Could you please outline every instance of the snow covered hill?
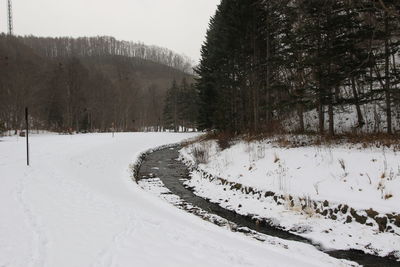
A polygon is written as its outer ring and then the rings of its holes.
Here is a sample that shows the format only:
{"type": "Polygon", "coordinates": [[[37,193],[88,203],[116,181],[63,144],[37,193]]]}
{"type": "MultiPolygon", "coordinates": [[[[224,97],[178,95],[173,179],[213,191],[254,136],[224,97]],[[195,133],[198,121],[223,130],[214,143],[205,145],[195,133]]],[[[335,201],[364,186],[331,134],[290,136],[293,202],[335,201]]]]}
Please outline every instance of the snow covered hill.
{"type": "Polygon", "coordinates": [[[64,136],[52,134],[36,135],[31,138],[31,167],[25,167],[25,144],[23,138],[7,137],[0,140],[0,267],[40,267],[161,266],[338,266],[346,264],[327,256],[310,246],[301,244],[292,246],[290,249],[268,245],[246,237],[242,234],[230,232],[184,212],[143,191],[132,181],[129,166],[140,152],[155,146],[176,142],[193,136],[193,134],[177,134],[128,133],[115,135],[115,139],[109,134],[99,134],[64,136]]]}

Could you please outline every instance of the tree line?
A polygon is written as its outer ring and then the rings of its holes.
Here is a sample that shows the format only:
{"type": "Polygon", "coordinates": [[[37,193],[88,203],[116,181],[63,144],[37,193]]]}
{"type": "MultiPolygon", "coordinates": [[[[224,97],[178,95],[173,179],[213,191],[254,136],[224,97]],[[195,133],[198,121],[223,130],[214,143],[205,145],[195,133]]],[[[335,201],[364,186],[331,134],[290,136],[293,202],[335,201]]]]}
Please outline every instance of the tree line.
{"type": "Polygon", "coordinates": [[[117,40],[113,37],[106,36],[88,37],[73,38],[69,37],[59,37],[55,38],[47,37],[23,36],[25,37],[17,37],[20,41],[31,48],[40,55],[49,58],[71,57],[106,56],[115,55],[142,59],[151,61],[171,67],[190,74],[192,73],[192,60],[188,57],[184,55],[176,53],[169,49],[153,45],[149,46],[139,42],[123,41],[117,40]]]}
{"type": "Polygon", "coordinates": [[[234,132],[257,132],[274,131],[286,118],[296,116],[296,131],[303,132],[307,130],[304,117],[307,112],[315,111],[317,115],[319,133],[334,135],[336,130],[335,117],[346,109],[353,110],[358,122],[354,127],[362,131],[366,123],[367,109],[376,106],[384,116],[385,126],[378,130],[384,129],[387,133],[393,133],[400,125],[400,74],[399,70],[400,22],[400,2],[394,0],[222,0],[215,15],[210,22],[205,43],[202,48],[202,59],[196,71],[199,76],[197,86],[200,99],[199,120],[200,127],[204,129],[217,129],[234,132]]]}
{"type": "MultiPolygon", "coordinates": [[[[59,38],[14,37],[2,34],[0,38],[0,131],[24,129],[24,107],[29,107],[30,113],[29,120],[32,128],[61,132],[104,131],[126,131],[159,130],[164,129],[163,110],[166,93],[174,80],[180,80],[184,78],[189,82],[193,82],[193,76],[181,70],[183,65],[175,65],[166,58],[154,60],[149,56],[123,55],[125,53],[104,52],[106,39],[98,38],[81,38],[76,40],[59,38]]],[[[147,51],[155,51],[154,48],[143,46],[147,51]]],[[[180,56],[168,52],[172,59],[180,56]]],[[[160,57],[164,52],[159,52],[160,57]]]]}
{"type": "Polygon", "coordinates": [[[197,118],[198,114],[199,102],[198,95],[194,83],[188,83],[187,79],[183,78],[179,84],[176,80],[173,81],[171,86],[167,91],[163,113],[163,118],[164,124],[166,129],[176,131],[174,132],[183,131],[193,131],[197,129],[197,118]]]}

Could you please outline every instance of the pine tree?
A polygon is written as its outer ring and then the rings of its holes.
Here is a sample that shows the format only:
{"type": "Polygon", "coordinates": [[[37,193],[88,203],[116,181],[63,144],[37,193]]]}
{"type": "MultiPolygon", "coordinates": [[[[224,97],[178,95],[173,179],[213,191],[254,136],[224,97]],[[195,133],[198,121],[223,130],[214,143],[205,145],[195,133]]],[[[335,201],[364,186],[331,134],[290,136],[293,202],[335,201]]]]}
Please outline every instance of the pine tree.
{"type": "Polygon", "coordinates": [[[176,80],[174,80],[170,88],[167,92],[164,108],[163,117],[164,125],[166,129],[171,129],[178,133],[179,130],[179,121],[178,114],[179,110],[178,99],[179,89],[176,80]]]}
{"type": "Polygon", "coordinates": [[[399,22],[397,18],[400,4],[392,0],[379,1],[315,0],[251,0],[247,1],[231,0],[223,0],[211,21],[206,40],[202,48],[202,58],[196,73],[199,75],[197,86],[200,100],[199,124],[202,129],[214,129],[236,133],[275,130],[272,126],[296,112],[301,133],[305,131],[304,112],[313,109],[317,109],[320,133],[325,134],[326,115],[328,115],[328,135],[335,135],[335,115],[345,107],[354,106],[358,120],[357,127],[361,128],[365,123],[361,108],[362,104],[385,100],[389,133],[391,129],[391,108],[395,102],[400,103],[396,88],[399,83],[399,74],[396,64],[398,50],[399,22]],[[377,83],[381,85],[382,90],[377,88],[377,83]],[[369,84],[369,90],[365,87],[369,84]]]}

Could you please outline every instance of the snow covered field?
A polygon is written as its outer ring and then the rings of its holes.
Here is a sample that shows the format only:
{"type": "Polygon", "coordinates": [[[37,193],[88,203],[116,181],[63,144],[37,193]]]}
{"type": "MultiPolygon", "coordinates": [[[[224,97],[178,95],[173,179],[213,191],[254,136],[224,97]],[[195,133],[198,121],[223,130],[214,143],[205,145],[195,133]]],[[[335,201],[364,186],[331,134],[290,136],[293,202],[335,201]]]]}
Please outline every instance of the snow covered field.
{"type": "Polygon", "coordinates": [[[268,218],[277,225],[311,239],[329,249],[359,249],[368,253],[386,256],[391,253],[400,258],[400,229],[393,224],[387,223],[392,229],[388,232],[381,232],[376,222],[367,216],[365,210],[371,209],[383,214],[400,212],[400,154],[387,148],[372,148],[350,147],[346,145],[320,146],[311,146],[292,148],[282,147],[270,140],[248,142],[235,142],[231,147],[221,151],[216,141],[206,141],[190,145],[181,151],[183,157],[214,177],[219,177],[244,187],[255,189],[258,193],[254,194],[232,189],[232,184],[227,184],[215,179],[204,179],[204,174],[198,171],[192,172],[192,179],[186,182],[188,186],[193,188],[197,195],[207,198],[223,207],[245,215],[253,215],[263,218],[268,218]],[[323,202],[328,199],[330,205],[339,212],[330,219],[326,219],[311,205],[305,208],[296,202],[296,198],[323,202]],[[288,196],[279,206],[272,197],[264,197],[264,193],[272,191],[278,195],[288,196]],[[348,219],[351,212],[356,213],[365,220],[364,224],[356,223],[353,218],[348,219]],[[294,198],[296,204],[292,205],[289,196],[294,198]],[[341,203],[344,208],[337,208],[341,203]]]}
{"type": "Polygon", "coordinates": [[[241,234],[230,232],[184,212],[143,191],[131,180],[129,166],[140,152],[155,146],[177,142],[193,136],[193,134],[139,133],[116,134],[115,139],[109,134],[99,134],[64,136],[52,134],[36,135],[31,138],[31,167],[25,167],[25,154],[24,139],[15,137],[0,138],[0,267],[47,267],[154,266],[343,266],[345,265],[307,245],[297,245],[292,249],[271,246],[248,238],[241,234]]]}

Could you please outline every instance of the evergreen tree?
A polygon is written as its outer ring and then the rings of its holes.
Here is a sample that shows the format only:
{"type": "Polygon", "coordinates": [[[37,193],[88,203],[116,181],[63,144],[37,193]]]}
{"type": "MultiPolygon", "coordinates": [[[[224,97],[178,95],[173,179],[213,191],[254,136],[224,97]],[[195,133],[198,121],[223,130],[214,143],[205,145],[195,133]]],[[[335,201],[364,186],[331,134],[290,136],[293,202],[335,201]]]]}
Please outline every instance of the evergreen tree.
{"type": "Polygon", "coordinates": [[[164,108],[163,117],[164,121],[164,125],[166,129],[171,129],[178,133],[179,129],[178,110],[179,106],[178,103],[178,99],[179,89],[176,80],[174,80],[172,84],[172,85],[167,92],[164,108]]]}
{"type": "Polygon", "coordinates": [[[193,84],[189,84],[184,77],[180,85],[174,80],[168,92],[165,100],[163,116],[164,124],[166,129],[174,130],[176,132],[180,130],[186,131],[190,128],[193,129],[197,128],[196,122],[197,120],[198,105],[199,101],[197,95],[197,93],[193,84]]]}
{"type": "Polygon", "coordinates": [[[214,129],[236,133],[274,130],[277,123],[292,115],[294,110],[297,114],[300,132],[305,131],[304,112],[316,109],[318,114],[319,132],[324,135],[327,120],[329,136],[335,134],[335,114],[346,108],[353,106],[356,112],[358,123],[355,127],[362,128],[366,123],[360,106],[367,103],[375,105],[381,100],[386,100],[387,130],[391,132],[391,107],[400,102],[397,87],[399,83],[399,73],[397,69],[397,59],[399,44],[399,2],[392,0],[379,1],[317,0],[251,0],[247,1],[231,0],[222,0],[215,15],[211,20],[205,42],[202,48],[202,59],[196,71],[198,75],[197,86],[200,100],[199,125],[202,129],[214,129]]]}

